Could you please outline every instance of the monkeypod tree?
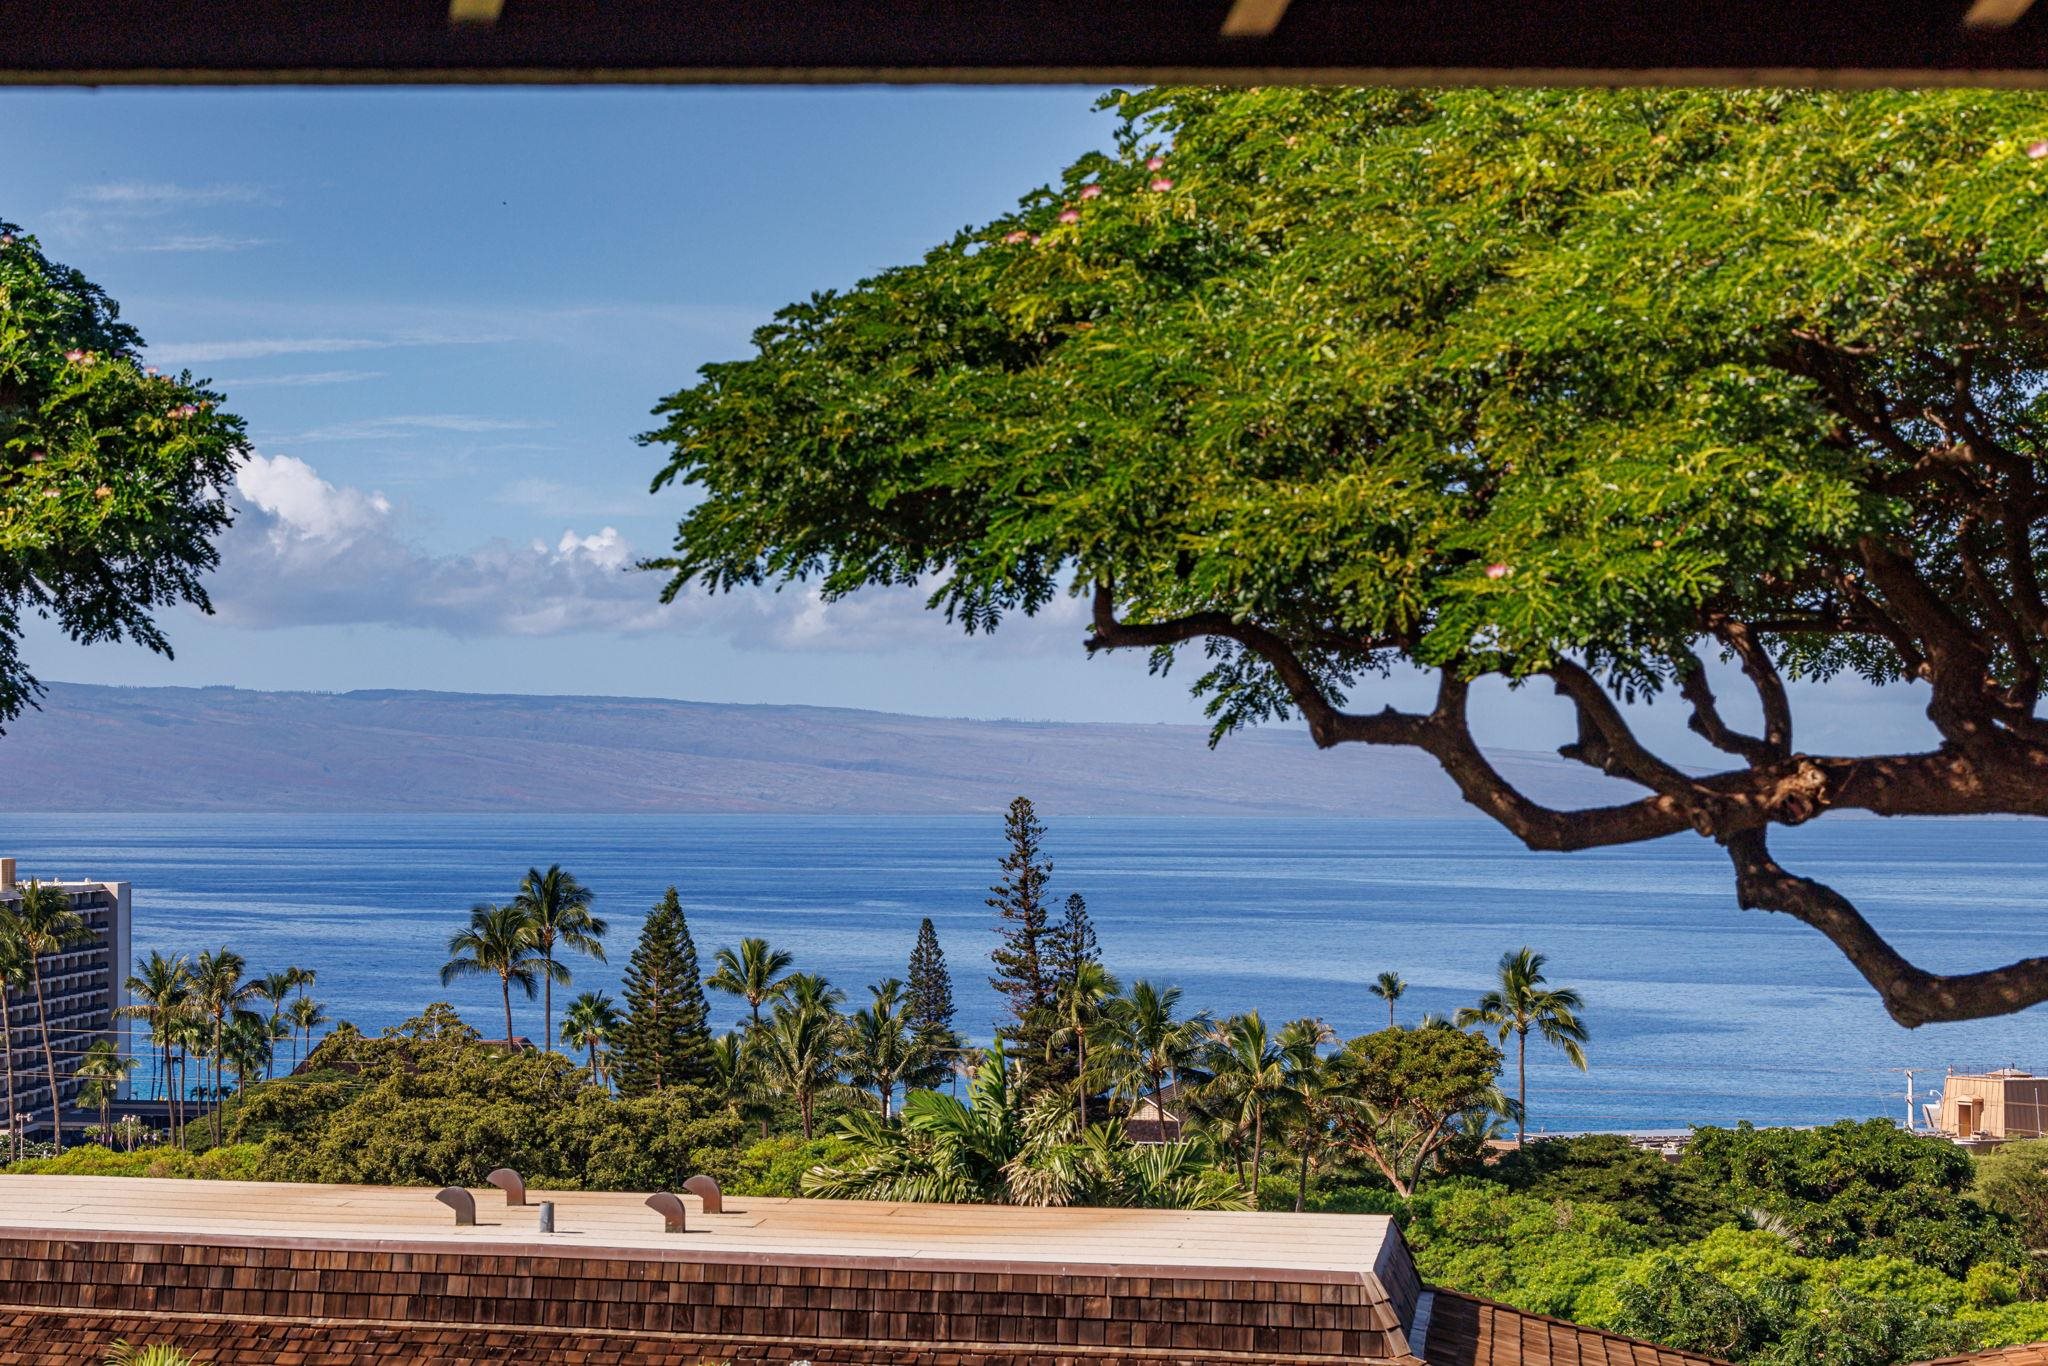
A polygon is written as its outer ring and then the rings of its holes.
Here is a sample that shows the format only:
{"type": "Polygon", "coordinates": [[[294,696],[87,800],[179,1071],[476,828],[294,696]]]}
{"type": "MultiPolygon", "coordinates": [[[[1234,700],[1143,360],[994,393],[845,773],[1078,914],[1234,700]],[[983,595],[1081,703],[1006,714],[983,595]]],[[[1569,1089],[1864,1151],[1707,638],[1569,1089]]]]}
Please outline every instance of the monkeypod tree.
{"type": "Polygon", "coordinates": [[[832,598],[878,584],[927,584],[932,605],[976,632],[1070,591],[1093,601],[1091,649],[1145,649],[1159,672],[1192,654],[1218,734],[1298,713],[1317,742],[1413,746],[1435,757],[1470,802],[1537,850],[1585,850],[1695,831],[1726,848],[1741,904],[1789,913],[1829,936],[1906,1025],[2000,1014],[2048,999],[2048,957],[1944,976],[1907,962],[1842,895],[1778,863],[1770,833],[1841,808],[1889,815],[2048,814],[2048,724],[2037,715],[2048,629],[2048,395],[2048,100],[2011,93],[1165,90],[1111,97],[1122,118],[1113,152],[1086,157],[1010,215],[852,288],[792,305],[757,333],[751,358],[713,366],[657,409],[670,458],[656,480],[701,490],[666,558],[667,594],[809,579],[832,598]],[[1556,687],[1578,718],[1567,756],[1634,785],[1638,796],[1589,810],[1546,807],[1506,781],[1475,744],[1467,719],[1473,683],[1489,675],[1556,687]],[[1802,750],[1786,684],[1843,674],[1922,687],[1939,746],[1918,754],[1822,754],[1802,750]],[[1617,702],[1665,697],[1726,760],[1701,774],[1650,751],[1617,702]],[[1402,662],[1437,673],[1429,710],[1371,708],[1369,681],[1402,662]],[[1739,663],[1761,724],[1745,725],[1714,696],[1706,660],[1739,663]]]}
{"type": "Polygon", "coordinates": [[[120,320],[117,304],[79,272],[47,259],[33,237],[0,220],[0,731],[41,691],[19,652],[27,617],[52,618],[71,638],[88,643],[131,639],[168,656],[171,645],[154,617],[154,610],[184,602],[211,610],[201,577],[218,563],[214,539],[231,521],[226,492],[247,446],[241,421],[219,409],[221,396],[186,374],[169,378],[142,364],[140,335],[120,320]]]}

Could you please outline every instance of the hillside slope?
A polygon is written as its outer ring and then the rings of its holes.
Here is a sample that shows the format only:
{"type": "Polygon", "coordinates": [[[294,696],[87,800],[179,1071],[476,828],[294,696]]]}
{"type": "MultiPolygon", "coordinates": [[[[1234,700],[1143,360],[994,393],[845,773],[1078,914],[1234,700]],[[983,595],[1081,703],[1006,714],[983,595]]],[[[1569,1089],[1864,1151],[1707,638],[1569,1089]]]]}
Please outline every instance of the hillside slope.
{"type": "MultiPolygon", "coordinates": [[[[731,705],[633,698],[502,696],[422,692],[278,693],[229,689],[150,689],[53,684],[41,712],[26,715],[0,741],[0,811],[673,811],[913,813],[994,811],[1021,791],[1071,814],[1323,813],[1379,817],[1441,817],[1473,814],[1426,755],[1355,746],[1319,753],[1298,728],[1275,727],[1234,737],[1212,752],[1195,726],[974,721],[812,707],[731,705]]],[[[1631,791],[1551,755],[1508,751],[1494,755],[1503,772],[1536,796],[1579,803],[1617,800],[1631,791]]]]}

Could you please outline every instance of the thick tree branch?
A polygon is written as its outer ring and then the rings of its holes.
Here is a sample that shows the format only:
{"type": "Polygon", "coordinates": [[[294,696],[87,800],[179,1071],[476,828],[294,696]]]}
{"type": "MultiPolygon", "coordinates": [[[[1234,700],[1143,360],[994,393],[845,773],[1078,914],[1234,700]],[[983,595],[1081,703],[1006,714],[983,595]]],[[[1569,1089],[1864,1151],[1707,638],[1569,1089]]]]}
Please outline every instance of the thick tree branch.
{"type": "Polygon", "coordinates": [[[1789,914],[1827,936],[1879,994],[1894,1020],[1909,1028],[1929,1023],[1962,1021],[2011,1013],[2048,1000],[2048,957],[2027,958],[1996,969],[1959,975],[1934,974],[1917,967],[1893,949],[1846,898],[1822,883],[1787,872],[1771,855],[1763,830],[1742,831],[1725,842],[1735,867],[1739,904],[1746,909],[1763,909],[1789,914]]]}

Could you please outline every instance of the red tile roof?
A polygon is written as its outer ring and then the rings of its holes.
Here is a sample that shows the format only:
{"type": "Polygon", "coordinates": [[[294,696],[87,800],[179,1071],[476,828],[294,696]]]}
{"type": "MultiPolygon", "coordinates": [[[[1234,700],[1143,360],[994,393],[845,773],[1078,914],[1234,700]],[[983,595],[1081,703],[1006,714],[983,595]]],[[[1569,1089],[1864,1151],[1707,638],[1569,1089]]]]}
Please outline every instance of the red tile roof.
{"type": "Polygon", "coordinates": [[[1996,1348],[1973,1354],[1943,1358],[1938,1361],[1924,1363],[1920,1366],[2048,1366],[2048,1342],[2030,1345],[1996,1348]]]}

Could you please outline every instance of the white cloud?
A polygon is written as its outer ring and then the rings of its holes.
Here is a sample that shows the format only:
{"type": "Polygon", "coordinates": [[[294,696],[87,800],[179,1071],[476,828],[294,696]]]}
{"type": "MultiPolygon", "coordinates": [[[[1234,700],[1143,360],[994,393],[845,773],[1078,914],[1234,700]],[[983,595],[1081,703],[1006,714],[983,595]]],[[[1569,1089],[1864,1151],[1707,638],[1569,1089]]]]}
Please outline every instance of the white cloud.
{"type": "Polygon", "coordinates": [[[360,419],[311,430],[289,438],[298,441],[326,441],[387,439],[415,435],[425,432],[481,433],[543,429],[547,424],[527,420],[498,418],[467,414],[421,414],[417,415],[397,415],[360,419]]]}
{"type": "Polygon", "coordinates": [[[261,187],[247,184],[222,184],[195,186],[166,182],[121,181],[82,186],[72,191],[70,197],[83,202],[123,206],[134,210],[167,208],[179,206],[230,203],[276,205],[276,197],[261,187]]]}
{"type": "Polygon", "coordinates": [[[182,253],[239,251],[269,244],[270,239],[215,233],[184,233],[164,235],[131,242],[125,249],[137,252],[182,253]]]}
{"type": "Polygon", "coordinates": [[[159,253],[233,252],[268,245],[269,239],[242,231],[223,231],[213,224],[195,221],[223,211],[278,205],[276,197],[262,187],[240,184],[189,185],[167,182],[120,181],[75,187],[49,219],[49,230],[58,237],[88,244],[100,250],[159,253]]]}
{"type": "Polygon", "coordinates": [[[360,382],[383,378],[386,372],[362,370],[331,370],[325,371],[288,373],[270,376],[216,380],[219,387],[229,391],[254,387],[299,387],[320,386],[360,382]]]}
{"type": "MultiPolygon", "coordinates": [[[[410,528],[401,508],[381,492],[334,484],[297,456],[258,454],[246,461],[236,480],[237,521],[222,543],[222,564],[210,587],[218,613],[228,624],[257,629],[322,624],[374,624],[435,630],[459,637],[498,636],[529,637],[583,633],[717,635],[748,649],[869,652],[950,646],[962,640],[963,632],[923,606],[927,589],[874,589],[828,605],[814,588],[744,590],[728,595],[689,594],[667,607],[657,601],[663,578],[631,568],[639,552],[614,525],[591,531],[568,527],[552,540],[496,541],[463,550],[436,545],[410,528]]],[[[1062,599],[1030,622],[1020,617],[974,649],[1032,653],[1076,649],[1086,623],[1082,604],[1062,599]]]]}

